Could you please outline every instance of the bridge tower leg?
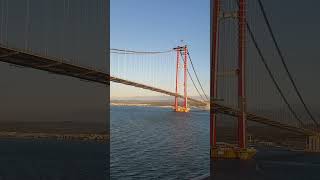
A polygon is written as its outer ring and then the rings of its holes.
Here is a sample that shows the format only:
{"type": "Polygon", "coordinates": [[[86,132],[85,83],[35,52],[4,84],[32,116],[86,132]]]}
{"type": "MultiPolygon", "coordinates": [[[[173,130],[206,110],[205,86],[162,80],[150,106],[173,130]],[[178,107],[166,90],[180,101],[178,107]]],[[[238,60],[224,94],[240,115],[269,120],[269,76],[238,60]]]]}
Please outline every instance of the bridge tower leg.
{"type": "Polygon", "coordinates": [[[220,5],[221,0],[214,0],[214,4],[211,4],[211,15],[212,19],[211,24],[212,28],[211,35],[211,44],[212,48],[211,53],[211,81],[210,86],[211,88],[210,93],[211,97],[210,108],[210,136],[211,154],[211,158],[216,159],[248,159],[252,158],[256,154],[256,150],[251,148],[247,148],[246,119],[246,109],[245,86],[245,61],[246,39],[246,0],[238,0],[238,7],[235,12],[232,12],[228,9],[222,9],[220,5]],[[219,29],[219,20],[222,18],[230,18],[231,16],[233,21],[236,19],[238,23],[238,48],[234,50],[238,52],[238,61],[236,65],[237,69],[232,69],[232,71],[236,71],[237,79],[237,93],[234,95],[238,97],[238,103],[237,105],[239,110],[237,116],[238,121],[237,136],[238,141],[236,145],[221,144],[217,144],[216,135],[217,128],[216,127],[216,123],[217,117],[216,113],[214,100],[218,98],[217,95],[217,91],[218,83],[217,79],[219,58],[219,38],[220,34],[219,29]]]}
{"type": "Polygon", "coordinates": [[[238,44],[239,42],[238,49],[238,96],[239,100],[238,104],[240,112],[239,111],[238,122],[238,146],[243,149],[247,147],[246,142],[247,142],[246,129],[246,115],[245,113],[246,109],[245,88],[245,62],[246,30],[246,4],[245,0],[239,0],[238,21],[238,29],[239,33],[238,44]]]}
{"type": "Polygon", "coordinates": [[[217,98],[217,75],[218,57],[219,37],[219,25],[220,5],[220,0],[214,0],[214,2],[211,1],[211,48],[212,46],[211,53],[211,61],[210,74],[211,78],[210,85],[210,133],[210,145],[211,149],[216,148],[216,111],[214,111],[214,104],[213,100],[217,98]]]}
{"type": "Polygon", "coordinates": [[[185,46],[183,47],[184,51],[184,109],[186,110],[188,109],[187,104],[187,64],[188,60],[187,53],[188,49],[187,46],[185,46]]]}
{"type": "MultiPolygon", "coordinates": [[[[176,48],[177,57],[176,60],[177,60],[176,65],[176,86],[175,91],[177,95],[179,92],[178,90],[179,86],[179,70],[180,54],[180,49],[178,48],[176,48]]],[[[174,108],[176,112],[178,109],[178,98],[179,97],[175,96],[175,103],[174,108]]]]}

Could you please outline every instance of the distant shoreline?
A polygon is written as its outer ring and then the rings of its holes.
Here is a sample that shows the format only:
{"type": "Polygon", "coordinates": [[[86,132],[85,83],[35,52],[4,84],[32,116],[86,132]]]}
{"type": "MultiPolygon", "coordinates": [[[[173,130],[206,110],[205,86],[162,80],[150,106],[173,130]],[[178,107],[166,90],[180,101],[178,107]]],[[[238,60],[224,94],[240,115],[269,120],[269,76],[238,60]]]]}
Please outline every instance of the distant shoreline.
{"type": "MultiPolygon", "coordinates": [[[[111,101],[110,106],[121,106],[126,107],[124,106],[135,107],[153,107],[164,108],[173,109],[173,105],[164,104],[156,103],[126,103],[120,102],[122,103],[118,102],[112,102],[111,101]]],[[[208,110],[209,112],[209,109],[206,109],[200,106],[194,106],[192,105],[189,107],[194,108],[205,110],[208,110]]]]}
{"type": "Polygon", "coordinates": [[[50,133],[46,133],[20,132],[10,132],[0,131],[0,138],[5,138],[24,139],[48,139],[61,141],[72,140],[89,141],[98,142],[105,143],[103,142],[108,142],[110,137],[108,134],[97,134],[89,133],[91,134],[77,133],[67,134],[50,133]]]}
{"type": "Polygon", "coordinates": [[[148,107],[154,107],[169,108],[173,108],[173,106],[167,105],[157,105],[153,104],[141,103],[110,103],[111,106],[133,106],[148,107]]]}

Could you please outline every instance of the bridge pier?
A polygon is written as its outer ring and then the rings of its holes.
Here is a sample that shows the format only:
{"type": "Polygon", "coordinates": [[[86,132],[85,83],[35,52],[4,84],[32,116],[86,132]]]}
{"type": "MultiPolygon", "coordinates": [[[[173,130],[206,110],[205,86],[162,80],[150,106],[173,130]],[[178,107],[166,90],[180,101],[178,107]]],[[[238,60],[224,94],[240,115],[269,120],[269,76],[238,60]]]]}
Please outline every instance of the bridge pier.
{"type": "Polygon", "coordinates": [[[320,135],[316,135],[312,136],[308,136],[306,139],[306,147],[305,151],[308,152],[320,152],[320,135]]]}

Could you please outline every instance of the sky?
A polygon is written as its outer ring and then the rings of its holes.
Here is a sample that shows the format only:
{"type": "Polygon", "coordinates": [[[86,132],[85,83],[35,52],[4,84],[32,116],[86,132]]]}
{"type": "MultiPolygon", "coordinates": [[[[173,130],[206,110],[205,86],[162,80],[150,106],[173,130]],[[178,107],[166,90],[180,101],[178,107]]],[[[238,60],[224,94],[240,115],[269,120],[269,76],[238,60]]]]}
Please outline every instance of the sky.
{"type": "MultiPolygon", "coordinates": [[[[32,1],[10,0],[0,0],[0,43],[11,47],[29,51],[35,53],[60,59],[62,58],[66,61],[105,70],[109,69],[106,65],[108,61],[106,51],[108,47],[107,33],[107,28],[108,20],[106,14],[108,14],[106,1],[102,0],[52,0],[32,1]],[[25,2],[30,2],[29,7],[25,2]]],[[[0,84],[1,88],[0,93],[0,121],[64,121],[68,120],[79,121],[93,121],[106,122],[108,98],[108,88],[103,85],[81,81],[79,79],[52,74],[37,70],[25,68],[18,68],[4,63],[0,63],[0,84]]]]}
{"type": "MultiPolygon", "coordinates": [[[[114,48],[145,51],[161,51],[171,49],[181,44],[181,39],[189,46],[189,50],[196,69],[203,84],[207,94],[209,93],[209,68],[210,64],[209,60],[210,54],[210,11],[209,0],[173,0],[163,0],[159,1],[151,0],[139,0],[135,1],[129,0],[111,0],[110,28],[110,47],[114,48]]],[[[152,96],[153,95],[160,95],[145,91],[116,84],[111,84],[111,97],[128,97],[144,95],[152,96]]],[[[174,83],[173,79],[168,79],[167,81],[155,86],[168,87],[174,88],[174,83]]],[[[175,56],[172,56],[172,68],[169,73],[174,73],[175,56]]],[[[131,80],[136,81],[140,79],[130,76],[131,80]]],[[[113,72],[112,67],[116,67],[111,64],[111,76],[113,72]]],[[[195,95],[193,91],[189,95],[195,95]]]]}
{"type": "Polygon", "coordinates": [[[307,103],[312,106],[314,111],[319,112],[320,108],[319,96],[320,88],[319,82],[320,74],[319,67],[320,69],[320,56],[319,49],[320,35],[319,37],[320,25],[318,19],[320,16],[318,9],[320,5],[320,1],[307,0],[302,2],[298,0],[284,1],[275,1],[277,2],[263,0],[265,7],[267,10],[270,21],[272,25],[280,46],[286,59],[289,69],[292,73],[297,85],[301,91],[307,103]]]}

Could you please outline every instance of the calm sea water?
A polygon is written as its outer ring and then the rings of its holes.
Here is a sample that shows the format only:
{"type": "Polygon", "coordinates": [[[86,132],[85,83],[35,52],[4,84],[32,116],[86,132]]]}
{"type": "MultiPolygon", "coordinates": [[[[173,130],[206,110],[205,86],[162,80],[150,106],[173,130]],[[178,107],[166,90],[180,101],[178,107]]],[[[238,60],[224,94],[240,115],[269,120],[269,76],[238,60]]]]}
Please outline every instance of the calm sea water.
{"type": "MultiPolygon", "coordinates": [[[[111,107],[111,179],[140,179],[144,180],[153,179],[191,179],[205,174],[209,174],[210,170],[209,147],[209,113],[205,111],[193,111],[187,114],[181,113],[175,113],[166,108],[148,107],[111,107]]],[[[92,142],[44,140],[0,139],[0,180],[105,180],[108,173],[107,164],[108,150],[106,144],[92,142]]],[[[224,161],[214,162],[211,174],[218,180],[231,180],[235,179],[244,180],[267,180],[271,179],[292,180],[320,180],[320,154],[309,154],[301,152],[293,152],[283,149],[258,147],[259,152],[254,160],[245,162],[237,161],[224,161]]]]}
{"type": "Polygon", "coordinates": [[[0,180],[103,180],[107,175],[107,162],[105,157],[107,157],[106,152],[107,154],[106,144],[88,142],[45,140],[32,140],[0,139],[0,180]]]}
{"type": "MultiPolygon", "coordinates": [[[[182,113],[175,113],[166,108],[150,107],[137,107],[113,106],[111,109],[111,179],[191,179],[206,174],[210,174],[209,143],[209,112],[203,111],[192,111],[186,114],[182,113]]],[[[308,154],[301,152],[294,152],[283,149],[273,148],[258,147],[259,152],[254,160],[244,162],[240,161],[224,161],[214,162],[212,172],[214,179],[223,180],[258,180],[262,179],[271,180],[277,179],[286,180],[320,180],[320,154],[308,154]]]]}
{"type": "Polygon", "coordinates": [[[209,113],[206,111],[193,111],[190,113],[174,113],[170,108],[146,107],[112,106],[111,111],[111,179],[188,179],[209,173],[210,169],[209,152],[209,113]]]}

